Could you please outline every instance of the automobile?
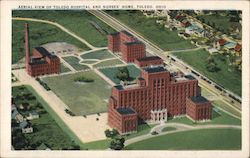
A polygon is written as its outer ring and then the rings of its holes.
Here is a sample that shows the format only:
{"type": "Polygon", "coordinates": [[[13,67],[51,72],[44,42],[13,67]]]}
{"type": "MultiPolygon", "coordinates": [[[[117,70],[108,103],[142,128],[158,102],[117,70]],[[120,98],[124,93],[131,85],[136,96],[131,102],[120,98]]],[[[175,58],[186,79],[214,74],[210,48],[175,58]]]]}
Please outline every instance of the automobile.
{"type": "Polygon", "coordinates": [[[150,133],[152,134],[150,135],[155,135],[160,134],[158,132],[154,131],[150,133]]]}

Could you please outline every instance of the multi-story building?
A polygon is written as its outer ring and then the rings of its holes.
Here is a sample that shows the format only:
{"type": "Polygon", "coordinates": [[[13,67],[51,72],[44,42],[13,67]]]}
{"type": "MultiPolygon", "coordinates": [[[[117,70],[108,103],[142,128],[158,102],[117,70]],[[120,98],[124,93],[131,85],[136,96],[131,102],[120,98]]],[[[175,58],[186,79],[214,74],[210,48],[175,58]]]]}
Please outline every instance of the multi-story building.
{"type": "MultiPolygon", "coordinates": [[[[182,73],[178,73],[177,75],[166,70],[164,67],[159,66],[157,67],[150,67],[142,68],[141,75],[137,79],[137,83],[132,85],[117,85],[112,88],[112,92],[109,100],[108,113],[108,124],[112,127],[117,129],[121,133],[126,133],[136,131],[137,127],[137,120],[141,119],[145,121],[154,121],[152,122],[166,121],[169,116],[183,115],[188,114],[192,115],[187,112],[191,106],[187,106],[187,102],[188,98],[196,97],[200,97],[201,93],[200,88],[196,79],[189,75],[183,75],[182,73]],[[127,111],[128,108],[131,113],[122,114],[118,111],[127,111]],[[124,117],[129,121],[123,122],[124,117]]],[[[204,117],[198,114],[196,118],[195,116],[193,120],[207,119],[211,118],[211,104],[206,104],[206,106],[202,106],[203,102],[199,103],[205,110],[210,111],[206,114],[210,117],[204,117]]],[[[189,117],[193,118],[193,115],[189,117]]]]}
{"type": "Polygon", "coordinates": [[[25,64],[26,70],[29,75],[34,77],[36,76],[48,74],[59,73],[60,71],[60,60],[57,56],[50,53],[44,48],[42,47],[38,47],[34,48],[32,52],[32,56],[29,55],[29,51],[28,32],[29,28],[27,22],[25,25],[25,64]]]}
{"type": "Polygon", "coordinates": [[[134,62],[135,59],[145,57],[146,53],[145,52],[145,46],[142,42],[137,39],[132,35],[126,31],[123,31],[114,33],[108,35],[108,49],[113,52],[115,53],[120,52],[123,60],[127,62],[134,62]]]}
{"type": "Polygon", "coordinates": [[[156,56],[149,56],[147,57],[146,57],[135,59],[134,63],[140,67],[158,66],[157,65],[159,66],[164,64],[162,59],[160,57],[156,56]]]}

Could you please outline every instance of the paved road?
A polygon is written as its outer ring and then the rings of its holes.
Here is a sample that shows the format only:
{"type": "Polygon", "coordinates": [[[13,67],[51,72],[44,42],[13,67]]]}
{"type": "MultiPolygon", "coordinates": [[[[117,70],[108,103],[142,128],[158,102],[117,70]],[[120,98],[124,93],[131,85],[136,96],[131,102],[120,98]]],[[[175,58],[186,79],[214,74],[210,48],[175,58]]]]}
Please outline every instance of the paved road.
{"type": "Polygon", "coordinates": [[[206,129],[241,129],[241,126],[235,125],[219,125],[221,124],[215,125],[200,125],[192,126],[184,124],[178,123],[165,123],[167,124],[162,124],[158,125],[151,129],[151,131],[147,134],[133,138],[126,140],[124,144],[125,144],[125,146],[132,144],[136,142],[144,140],[158,136],[163,135],[174,133],[182,132],[187,131],[195,130],[206,129]],[[162,129],[166,127],[172,127],[176,128],[176,130],[170,131],[162,132],[162,129]],[[160,134],[156,135],[153,135],[150,133],[154,131],[156,131],[160,134]]]}
{"type": "MultiPolygon", "coordinates": [[[[125,30],[129,32],[139,39],[139,40],[143,41],[146,46],[147,51],[152,54],[160,57],[165,61],[170,61],[166,54],[167,54],[172,57],[174,57],[169,54],[161,49],[153,43],[144,38],[144,37],[137,32],[136,32],[132,29],[119,21],[113,17],[103,11],[99,11],[91,10],[89,12],[94,15],[98,18],[112,27],[116,30],[119,31],[125,30]]],[[[230,100],[231,99],[227,96],[221,96],[220,94],[221,92],[212,86],[217,84],[212,82],[210,82],[214,84],[212,85],[208,84],[208,83],[194,74],[193,75],[199,80],[199,84],[210,89],[211,90],[221,97],[224,98],[226,98],[226,100],[230,100]]],[[[173,62],[172,61],[172,66],[176,67],[182,71],[186,73],[192,73],[189,71],[194,69],[193,68],[183,62],[180,63],[180,60],[176,60],[178,61],[177,63],[173,62]],[[185,69],[188,68],[189,68],[189,70],[185,69]]],[[[226,94],[230,94],[236,97],[242,99],[237,95],[228,90],[224,90],[228,93],[226,94]]],[[[200,74],[199,75],[205,77],[206,79],[206,77],[200,74]]],[[[222,101],[225,102],[225,100],[222,101]]]]}
{"type": "Polygon", "coordinates": [[[94,49],[99,49],[95,47],[89,43],[84,39],[80,37],[71,31],[67,29],[63,26],[57,23],[46,20],[37,19],[31,18],[24,18],[14,17],[11,19],[15,20],[28,21],[38,22],[50,24],[55,26],[59,28],[63,31],[67,33],[73,37],[80,41],[89,47],[89,48],[94,49]]]}

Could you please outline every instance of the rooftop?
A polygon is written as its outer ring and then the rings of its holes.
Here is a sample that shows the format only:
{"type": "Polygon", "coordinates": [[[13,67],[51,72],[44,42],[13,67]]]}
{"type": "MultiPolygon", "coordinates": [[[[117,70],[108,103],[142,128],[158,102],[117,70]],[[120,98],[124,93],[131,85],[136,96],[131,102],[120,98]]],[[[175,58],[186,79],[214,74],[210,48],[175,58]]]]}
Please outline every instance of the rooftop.
{"type": "Polygon", "coordinates": [[[208,102],[208,100],[202,96],[195,96],[190,98],[193,102],[198,103],[203,103],[208,102]]]}
{"type": "Polygon", "coordinates": [[[156,67],[150,67],[144,68],[144,72],[145,71],[149,73],[155,73],[164,71],[168,71],[163,67],[160,66],[156,67]]]}
{"type": "Polygon", "coordinates": [[[117,35],[121,33],[119,32],[112,32],[114,33],[110,33],[110,35],[117,35]]]}
{"type": "Polygon", "coordinates": [[[54,58],[58,56],[53,55],[46,50],[45,48],[41,47],[36,47],[35,49],[44,57],[54,58]]]}
{"type": "Polygon", "coordinates": [[[117,111],[118,112],[122,115],[132,114],[136,113],[130,108],[118,108],[116,109],[117,111]]]}
{"type": "Polygon", "coordinates": [[[124,30],[122,31],[120,31],[128,36],[135,37],[133,35],[128,32],[124,30]]]}
{"type": "Polygon", "coordinates": [[[145,61],[158,60],[162,60],[160,57],[156,56],[147,56],[149,57],[145,57],[137,59],[139,61],[145,61]]]}
{"type": "Polygon", "coordinates": [[[144,44],[140,41],[135,41],[133,42],[124,42],[125,45],[131,45],[140,44],[144,44]]]}

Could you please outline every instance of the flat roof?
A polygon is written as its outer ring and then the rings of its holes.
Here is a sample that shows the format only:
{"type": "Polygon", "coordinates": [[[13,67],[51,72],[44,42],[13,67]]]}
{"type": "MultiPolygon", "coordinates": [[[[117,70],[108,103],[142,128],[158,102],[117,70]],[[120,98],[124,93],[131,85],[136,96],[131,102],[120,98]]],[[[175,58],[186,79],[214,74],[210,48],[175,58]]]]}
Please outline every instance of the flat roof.
{"type": "Polygon", "coordinates": [[[184,77],[189,80],[194,80],[195,78],[191,75],[185,75],[184,77]]]}
{"type": "Polygon", "coordinates": [[[116,35],[121,33],[119,32],[114,32],[112,33],[108,34],[110,35],[116,35]]]}
{"type": "Polygon", "coordinates": [[[140,44],[144,44],[140,41],[135,41],[133,42],[124,42],[125,45],[129,45],[140,44]]]}
{"type": "Polygon", "coordinates": [[[116,109],[118,113],[119,112],[121,115],[133,114],[136,112],[134,111],[130,108],[118,108],[116,109]]]}
{"type": "Polygon", "coordinates": [[[165,71],[167,70],[163,67],[159,66],[160,67],[148,67],[143,69],[149,73],[153,73],[165,71]]]}
{"type": "Polygon", "coordinates": [[[193,96],[195,97],[190,97],[191,100],[196,103],[203,103],[208,102],[208,100],[202,96],[193,96]]]}
{"type": "Polygon", "coordinates": [[[135,37],[133,35],[125,30],[122,30],[124,31],[120,31],[123,33],[127,35],[128,36],[130,36],[135,37]]]}
{"type": "Polygon", "coordinates": [[[35,49],[44,57],[54,58],[58,56],[53,55],[47,51],[44,47],[36,47],[35,49]]]}
{"type": "Polygon", "coordinates": [[[162,60],[160,57],[156,56],[147,56],[149,57],[145,57],[137,59],[139,61],[145,61],[158,60],[162,60]]]}

